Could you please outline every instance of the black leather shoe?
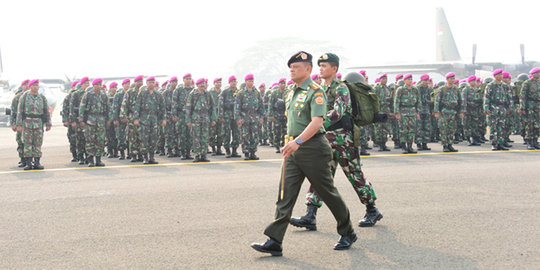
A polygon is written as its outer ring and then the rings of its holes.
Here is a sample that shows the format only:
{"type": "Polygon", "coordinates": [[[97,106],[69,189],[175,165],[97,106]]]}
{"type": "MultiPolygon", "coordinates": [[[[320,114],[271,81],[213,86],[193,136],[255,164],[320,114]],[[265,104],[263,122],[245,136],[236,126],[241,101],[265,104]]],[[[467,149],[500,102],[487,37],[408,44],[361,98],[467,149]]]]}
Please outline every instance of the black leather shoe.
{"type": "Polygon", "coordinates": [[[374,207],[371,209],[366,210],[366,213],[363,219],[359,221],[359,227],[371,227],[375,225],[377,221],[378,221],[384,217],[376,207],[374,207]]]}
{"type": "Polygon", "coordinates": [[[263,253],[269,253],[273,256],[282,256],[282,244],[271,238],[264,243],[253,243],[252,242],[251,247],[256,250],[263,253]]]}
{"type": "Polygon", "coordinates": [[[334,250],[348,250],[357,239],[357,237],[354,231],[353,231],[348,234],[349,235],[343,236],[341,236],[338,242],[334,246],[334,250]]]}

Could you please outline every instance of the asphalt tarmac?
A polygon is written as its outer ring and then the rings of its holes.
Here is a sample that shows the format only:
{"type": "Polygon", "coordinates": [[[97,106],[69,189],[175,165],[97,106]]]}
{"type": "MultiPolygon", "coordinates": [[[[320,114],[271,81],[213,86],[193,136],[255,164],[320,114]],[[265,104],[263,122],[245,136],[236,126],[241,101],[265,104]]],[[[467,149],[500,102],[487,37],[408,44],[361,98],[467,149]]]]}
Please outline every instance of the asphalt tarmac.
{"type": "MultiPolygon", "coordinates": [[[[511,152],[491,152],[489,146],[469,147],[462,143],[456,146],[458,153],[441,153],[442,147],[434,142],[428,145],[434,150],[412,155],[402,155],[399,149],[381,153],[371,149],[372,156],[362,158],[364,173],[372,183],[378,197],[377,205],[385,217],[373,228],[358,228],[357,223],[366,211],[339,168],[334,182],[350,209],[358,240],[349,251],[334,251],[332,247],[339,237],[336,232],[336,222],[327,207],[320,208],[318,215],[318,231],[308,231],[289,226],[283,245],[283,257],[273,257],[254,251],[249,244],[266,241],[263,229],[273,218],[275,202],[278,196],[281,156],[265,145],[259,148],[260,161],[247,161],[212,156],[209,164],[196,164],[176,158],[158,157],[159,165],[151,166],[104,158],[107,167],[90,169],[71,162],[65,127],[56,125],[45,136],[42,162],[46,170],[23,172],[17,165],[15,134],[8,128],[0,128],[0,269],[540,269],[540,151],[527,151],[519,136],[511,136],[516,142],[511,152]]],[[[308,185],[306,180],[292,216],[304,215],[304,197],[308,185]]]]}

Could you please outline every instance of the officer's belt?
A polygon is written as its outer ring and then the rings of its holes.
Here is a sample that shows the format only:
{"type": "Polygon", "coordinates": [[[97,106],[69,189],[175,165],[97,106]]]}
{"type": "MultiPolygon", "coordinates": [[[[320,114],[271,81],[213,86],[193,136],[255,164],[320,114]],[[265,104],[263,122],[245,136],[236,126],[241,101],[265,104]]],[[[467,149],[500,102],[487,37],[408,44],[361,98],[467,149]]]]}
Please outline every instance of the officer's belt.
{"type": "MultiPolygon", "coordinates": [[[[284,143],[286,144],[291,141],[293,141],[300,135],[295,136],[285,135],[284,138],[284,143]]],[[[321,135],[324,135],[324,133],[317,133],[311,137],[311,139],[315,138],[321,135]]]]}

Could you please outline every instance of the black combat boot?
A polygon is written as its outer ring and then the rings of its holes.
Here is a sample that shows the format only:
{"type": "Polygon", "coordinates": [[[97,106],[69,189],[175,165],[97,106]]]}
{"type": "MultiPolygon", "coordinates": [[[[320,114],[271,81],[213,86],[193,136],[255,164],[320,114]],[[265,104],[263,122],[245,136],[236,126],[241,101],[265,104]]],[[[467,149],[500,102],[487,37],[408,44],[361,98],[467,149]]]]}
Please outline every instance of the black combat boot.
{"type": "Polygon", "coordinates": [[[195,159],[191,156],[191,150],[185,150],[185,156],[184,156],[186,160],[191,160],[195,159]]]}
{"type": "Polygon", "coordinates": [[[428,151],[432,149],[428,147],[427,144],[428,143],[422,143],[422,150],[425,150],[428,151]]]}
{"type": "Polygon", "coordinates": [[[191,162],[197,163],[195,162],[200,162],[200,158],[199,155],[196,155],[194,160],[191,162]]]}
{"type": "Polygon", "coordinates": [[[34,170],[43,170],[44,168],[40,163],[40,159],[41,158],[38,157],[34,158],[34,162],[33,167],[34,170]]]}
{"type": "MultiPolygon", "coordinates": [[[[26,158],[21,158],[18,166],[20,168],[26,167],[26,158]]],[[[533,148],[534,150],[534,147],[533,148]]]]}
{"type": "Polygon", "coordinates": [[[413,145],[412,141],[411,143],[407,143],[408,147],[407,146],[408,153],[415,154],[418,152],[414,150],[412,145],[413,145]]]}
{"type": "Polygon", "coordinates": [[[210,162],[210,160],[206,158],[208,157],[206,155],[202,155],[199,161],[200,162],[210,162]]]}
{"type": "Polygon", "coordinates": [[[451,152],[449,148],[448,149],[448,145],[444,145],[443,148],[443,152],[451,152]]]}
{"type": "Polygon", "coordinates": [[[458,150],[452,147],[454,146],[451,144],[450,145],[449,143],[448,148],[451,152],[458,152],[458,150]]]}
{"type": "Polygon", "coordinates": [[[492,151],[498,151],[499,149],[498,145],[496,144],[492,144],[492,151]]]}
{"type": "Polygon", "coordinates": [[[506,142],[510,143],[514,143],[513,139],[512,141],[509,137],[507,139],[506,137],[506,142]]]}
{"type": "Polygon", "coordinates": [[[98,167],[103,167],[106,165],[102,162],[101,157],[102,156],[96,156],[96,161],[95,166],[98,167]]]}
{"type": "Polygon", "coordinates": [[[26,159],[25,157],[25,165],[24,170],[32,170],[33,168],[32,159],[31,157],[27,157],[26,159]]]}
{"type": "Polygon", "coordinates": [[[502,145],[507,148],[511,148],[513,146],[508,143],[509,142],[504,142],[502,145]]]}
{"type": "Polygon", "coordinates": [[[375,225],[377,221],[378,221],[383,218],[383,216],[379,211],[375,205],[371,205],[373,206],[368,206],[366,209],[366,213],[363,219],[359,221],[359,227],[371,227],[375,225]]]}
{"type": "Polygon", "coordinates": [[[167,150],[167,157],[170,158],[174,157],[175,155],[172,151],[171,147],[170,149],[169,147],[167,150]]]}
{"type": "Polygon", "coordinates": [[[216,148],[215,146],[212,146],[212,156],[216,156],[216,151],[217,153],[216,148]]]}
{"type": "Polygon", "coordinates": [[[250,160],[249,153],[250,152],[244,152],[244,160],[250,160]]]}
{"type": "Polygon", "coordinates": [[[85,154],[85,164],[89,164],[88,157],[89,157],[88,154],[85,154]]]}
{"type": "Polygon", "coordinates": [[[499,148],[497,149],[503,151],[507,151],[510,149],[506,148],[503,144],[498,144],[497,148],[499,148]]]}
{"type": "Polygon", "coordinates": [[[276,153],[281,153],[279,146],[274,147],[276,148],[276,153]]]}
{"type": "Polygon", "coordinates": [[[132,154],[131,157],[131,158],[130,162],[134,163],[138,161],[137,156],[136,154],[132,154]]]}
{"type": "Polygon", "coordinates": [[[78,157],[79,163],[77,164],[81,165],[84,165],[86,163],[84,158],[84,154],[79,154],[78,157]]]}
{"type": "Polygon", "coordinates": [[[368,156],[371,154],[367,152],[366,148],[362,147],[360,147],[360,155],[363,156],[368,156]]]}
{"type": "Polygon", "coordinates": [[[148,153],[144,153],[146,154],[143,154],[143,164],[145,165],[149,164],[148,153]]]}
{"type": "Polygon", "coordinates": [[[216,156],[223,156],[224,154],[221,149],[221,146],[217,146],[216,151],[216,156]]]}
{"type": "Polygon", "coordinates": [[[71,152],[72,154],[72,158],[71,162],[77,162],[78,160],[77,155],[75,151],[71,152]]]}
{"type": "Polygon", "coordinates": [[[305,228],[309,230],[315,231],[317,230],[316,223],[316,214],[318,209],[319,208],[313,205],[308,205],[307,208],[306,215],[303,216],[299,218],[294,218],[293,216],[290,220],[290,224],[297,227],[301,227],[305,228]]]}
{"type": "Polygon", "coordinates": [[[231,153],[230,148],[226,147],[225,149],[226,153],[226,158],[231,158],[231,153]]]}
{"type": "Polygon", "coordinates": [[[237,158],[241,157],[237,152],[237,147],[233,147],[232,150],[232,152],[231,157],[233,158],[237,158]]]}
{"type": "Polygon", "coordinates": [[[401,149],[402,147],[400,143],[395,141],[394,142],[394,149],[401,149]]]}
{"type": "Polygon", "coordinates": [[[88,156],[87,159],[88,163],[88,167],[95,167],[94,161],[94,157],[92,156],[88,156]]]}
{"type": "Polygon", "coordinates": [[[386,142],[382,142],[380,145],[381,149],[379,150],[386,151],[392,151],[386,146],[386,142]]]}
{"type": "Polygon", "coordinates": [[[251,247],[256,250],[263,253],[269,253],[273,256],[282,256],[282,243],[281,243],[277,241],[272,238],[270,238],[264,243],[253,243],[252,242],[251,247]]]}
{"type": "Polygon", "coordinates": [[[371,146],[370,148],[368,144],[364,144],[366,145],[361,146],[367,150],[372,150],[371,146]]]}
{"type": "Polygon", "coordinates": [[[421,143],[417,143],[416,146],[417,144],[417,149],[418,151],[422,151],[423,150],[422,145],[421,143]]]}
{"type": "Polygon", "coordinates": [[[159,163],[155,160],[154,155],[155,154],[150,153],[148,163],[151,164],[157,164],[159,163]]]}
{"type": "Polygon", "coordinates": [[[112,149],[113,148],[108,148],[108,153],[107,158],[113,158],[114,156],[112,149]]]}
{"type": "Polygon", "coordinates": [[[119,149],[118,148],[114,148],[113,151],[113,157],[115,158],[119,158],[119,149]]]}
{"type": "Polygon", "coordinates": [[[119,160],[124,160],[125,158],[125,150],[120,150],[120,155],[119,160]]]}
{"type": "Polygon", "coordinates": [[[533,140],[526,140],[527,142],[527,150],[536,150],[536,148],[533,142],[533,140]]]}
{"type": "Polygon", "coordinates": [[[534,138],[532,141],[531,139],[531,143],[535,145],[534,146],[537,150],[540,149],[540,144],[538,142],[538,138],[534,138]]]}
{"type": "Polygon", "coordinates": [[[165,149],[163,146],[160,150],[159,156],[165,156],[166,154],[165,149]]]}
{"type": "Polygon", "coordinates": [[[406,144],[407,143],[403,143],[401,144],[402,154],[408,154],[409,152],[408,148],[406,144]]]}
{"type": "Polygon", "coordinates": [[[255,151],[251,151],[250,154],[249,158],[251,159],[249,160],[259,160],[259,157],[255,155],[255,151]]]}
{"type": "Polygon", "coordinates": [[[143,162],[144,160],[144,158],[142,154],[139,154],[138,156],[138,160],[136,161],[140,162],[143,162]]]}

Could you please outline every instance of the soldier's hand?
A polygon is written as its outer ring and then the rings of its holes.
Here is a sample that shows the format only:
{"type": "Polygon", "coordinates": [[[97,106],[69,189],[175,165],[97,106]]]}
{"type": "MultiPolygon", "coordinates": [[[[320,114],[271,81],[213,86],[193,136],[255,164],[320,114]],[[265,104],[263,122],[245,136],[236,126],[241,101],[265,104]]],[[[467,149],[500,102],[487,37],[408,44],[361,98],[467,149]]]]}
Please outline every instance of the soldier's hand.
{"type": "Polygon", "coordinates": [[[225,120],[224,118],[220,118],[219,120],[222,124],[223,122],[224,124],[225,120]]]}
{"type": "Polygon", "coordinates": [[[191,127],[191,122],[188,122],[186,125],[189,127],[191,127]]]}
{"type": "Polygon", "coordinates": [[[78,123],[75,122],[71,123],[72,128],[77,128],[77,124],[78,123]]]}
{"type": "Polygon", "coordinates": [[[440,116],[438,112],[434,112],[434,116],[437,120],[438,118],[439,120],[440,116]]]}
{"type": "Polygon", "coordinates": [[[236,122],[239,127],[242,126],[243,122],[241,119],[237,120],[236,122]]]}
{"type": "Polygon", "coordinates": [[[140,126],[140,123],[138,119],[135,119],[134,122],[135,127],[136,126],[140,126]]]}
{"type": "Polygon", "coordinates": [[[167,125],[167,121],[165,120],[163,120],[161,126],[164,127],[167,125]]]}
{"type": "Polygon", "coordinates": [[[275,117],[273,116],[270,117],[271,122],[275,122],[275,117]]]}
{"type": "Polygon", "coordinates": [[[115,126],[119,126],[119,122],[120,121],[116,120],[113,122],[115,126]]]}
{"type": "Polygon", "coordinates": [[[420,120],[420,114],[417,114],[416,116],[417,120],[420,120]]]}
{"type": "Polygon", "coordinates": [[[18,131],[17,130],[17,126],[16,125],[12,125],[12,127],[11,127],[14,132],[18,131]]]}
{"type": "Polygon", "coordinates": [[[520,110],[520,114],[523,115],[527,114],[526,113],[525,110],[521,109],[523,110],[520,110]]]}
{"type": "Polygon", "coordinates": [[[69,123],[67,122],[63,122],[64,127],[68,127],[69,125],[69,123]]]}
{"type": "Polygon", "coordinates": [[[178,120],[178,117],[177,116],[173,116],[172,120],[175,124],[178,120]]]}
{"type": "Polygon", "coordinates": [[[52,130],[51,129],[51,126],[49,125],[47,125],[45,130],[48,131],[52,130]]]}
{"type": "Polygon", "coordinates": [[[86,125],[86,123],[84,122],[80,122],[80,126],[84,128],[86,125]]]}
{"type": "Polygon", "coordinates": [[[121,118],[122,123],[127,123],[128,122],[127,118],[123,118],[122,120],[121,118]]]}
{"type": "Polygon", "coordinates": [[[464,118],[464,113],[460,113],[459,116],[460,118],[464,118]]]}
{"type": "Polygon", "coordinates": [[[298,149],[300,145],[293,140],[289,142],[281,149],[282,153],[282,156],[285,158],[289,157],[290,155],[298,149]]]}
{"type": "Polygon", "coordinates": [[[16,128],[17,132],[22,132],[22,126],[17,126],[16,128]]]}
{"type": "Polygon", "coordinates": [[[262,125],[264,121],[264,120],[262,117],[260,120],[259,118],[259,123],[262,125]]]}
{"type": "Polygon", "coordinates": [[[213,120],[211,123],[211,126],[215,126],[216,124],[215,120],[214,122],[213,120]]]}
{"type": "Polygon", "coordinates": [[[108,120],[106,123],[107,126],[110,126],[111,124],[110,120],[109,122],[108,120]]]}
{"type": "Polygon", "coordinates": [[[395,117],[399,122],[401,119],[401,115],[398,113],[397,114],[396,112],[395,117]]]}

